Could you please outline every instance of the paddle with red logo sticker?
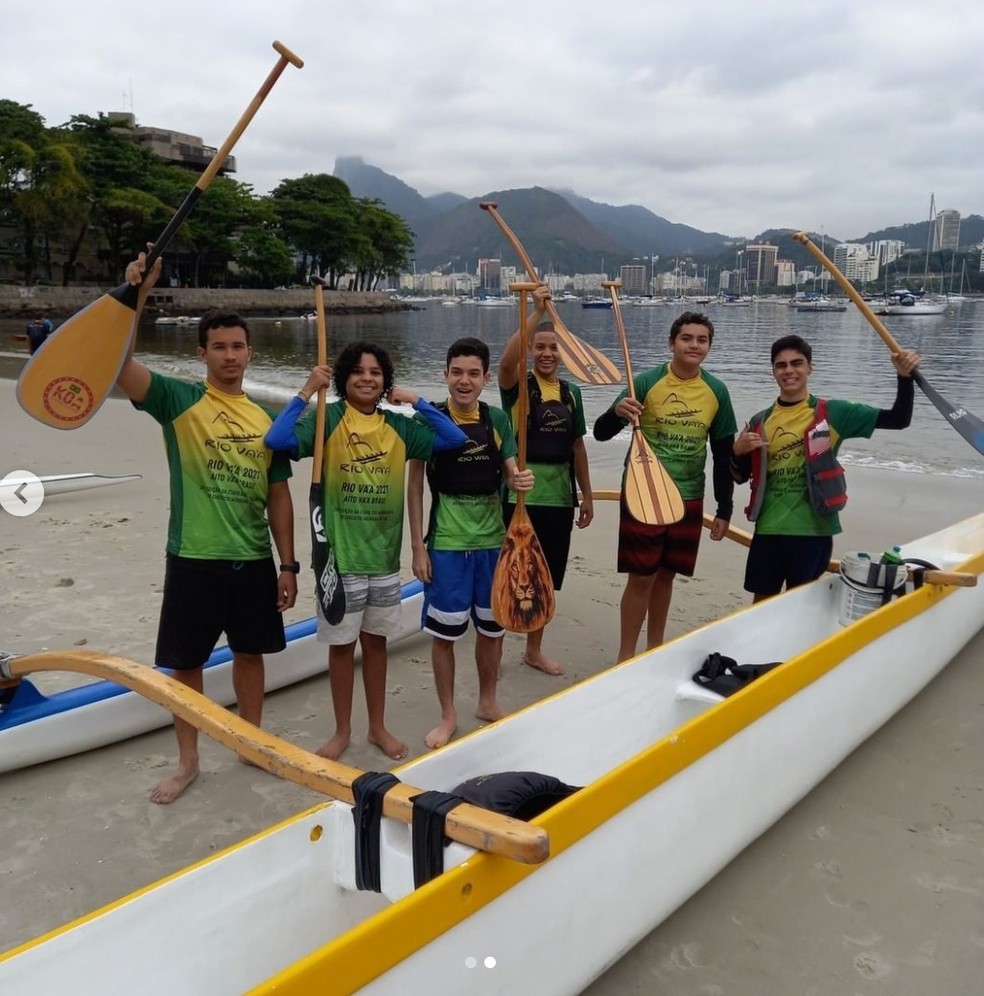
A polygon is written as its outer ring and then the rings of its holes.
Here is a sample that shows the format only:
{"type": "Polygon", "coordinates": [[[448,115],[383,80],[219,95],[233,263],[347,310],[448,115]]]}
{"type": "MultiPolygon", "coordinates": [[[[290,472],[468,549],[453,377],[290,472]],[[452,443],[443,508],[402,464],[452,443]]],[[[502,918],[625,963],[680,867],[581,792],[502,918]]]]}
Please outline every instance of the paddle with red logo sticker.
{"type": "MultiPolygon", "coordinates": [[[[114,385],[129,351],[136,330],[134,320],[140,299],[138,286],[125,283],[91,303],[66,321],[48,338],[26,364],[18,380],[16,396],[25,412],[39,421],[57,429],[73,429],[85,424],[100,407],[114,385]]],[[[145,274],[149,272],[219,170],[223,167],[233,147],[288,64],[301,68],[303,61],[278,41],[272,44],[280,57],[248,107],[154,244],[146,259],[145,274]]]]}

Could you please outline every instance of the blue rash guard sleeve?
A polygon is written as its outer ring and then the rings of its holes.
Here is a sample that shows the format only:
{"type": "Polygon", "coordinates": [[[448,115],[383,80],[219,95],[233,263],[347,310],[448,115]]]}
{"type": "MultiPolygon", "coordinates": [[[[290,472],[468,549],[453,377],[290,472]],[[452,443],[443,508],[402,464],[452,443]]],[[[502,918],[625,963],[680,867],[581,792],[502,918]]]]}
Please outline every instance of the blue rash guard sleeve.
{"type": "Polygon", "coordinates": [[[307,403],[299,395],[295,395],[274,421],[264,438],[264,442],[267,447],[276,452],[287,452],[296,456],[300,444],[294,431],[296,423],[307,407],[307,403]]]}
{"type": "Polygon", "coordinates": [[[433,448],[434,452],[441,452],[461,448],[467,441],[467,436],[454,421],[427,401],[420,397],[413,407],[427,422],[436,433],[433,448]]]}

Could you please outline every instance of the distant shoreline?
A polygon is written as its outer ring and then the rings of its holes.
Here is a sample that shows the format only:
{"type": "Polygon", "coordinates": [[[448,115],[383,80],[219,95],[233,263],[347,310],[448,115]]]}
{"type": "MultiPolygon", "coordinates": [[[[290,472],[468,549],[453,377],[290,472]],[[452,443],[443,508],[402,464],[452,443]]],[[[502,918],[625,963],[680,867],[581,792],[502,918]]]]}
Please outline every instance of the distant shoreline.
{"type": "MultiPolygon", "coordinates": [[[[239,312],[246,316],[287,317],[313,313],[315,306],[313,289],[300,287],[280,290],[237,288],[157,288],[149,296],[146,313],[158,317],[171,317],[200,314],[209,308],[218,307],[239,312]]],[[[93,286],[61,287],[0,285],[0,318],[28,319],[41,311],[53,319],[64,320],[113,289],[93,286]]],[[[369,314],[411,310],[411,305],[387,293],[333,290],[325,292],[325,310],[332,314],[364,313],[369,314]]]]}

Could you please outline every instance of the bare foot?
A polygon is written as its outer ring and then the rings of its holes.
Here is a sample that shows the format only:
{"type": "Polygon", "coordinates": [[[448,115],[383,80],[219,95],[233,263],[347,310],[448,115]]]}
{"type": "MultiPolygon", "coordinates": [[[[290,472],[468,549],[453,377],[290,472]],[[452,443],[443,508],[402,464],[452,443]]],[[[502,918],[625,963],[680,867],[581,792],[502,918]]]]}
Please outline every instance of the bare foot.
{"type": "Polygon", "coordinates": [[[528,666],[541,671],[552,676],[562,676],[566,673],[563,665],[551,660],[541,653],[536,655],[527,654],[522,657],[522,663],[528,666]]]}
{"type": "Polygon", "coordinates": [[[394,760],[400,760],[406,757],[408,753],[408,749],[406,745],[388,732],[384,727],[376,731],[370,730],[367,736],[367,740],[378,747],[389,757],[394,760]]]}
{"type": "Polygon", "coordinates": [[[440,748],[447,744],[453,737],[456,731],[456,716],[448,719],[444,719],[424,737],[424,741],[427,747],[433,749],[440,748]]]}
{"type": "Polygon", "coordinates": [[[505,717],[507,714],[494,700],[487,704],[479,703],[475,713],[476,718],[483,722],[494,722],[505,717]]]}
{"type": "Polygon", "coordinates": [[[199,774],[199,769],[197,764],[187,767],[179,766],[174,775],[161,781],[150,793],[150,801],[160,805],[168,805],[174,801],[195,781],[199,774]]]}
{"type": "Polygon", "coordinates": [[[332,738],[316,751],[316,755],[331,760],[338,760],[349,745],[350,739],[350,733],[336,733],[332,738]]]}

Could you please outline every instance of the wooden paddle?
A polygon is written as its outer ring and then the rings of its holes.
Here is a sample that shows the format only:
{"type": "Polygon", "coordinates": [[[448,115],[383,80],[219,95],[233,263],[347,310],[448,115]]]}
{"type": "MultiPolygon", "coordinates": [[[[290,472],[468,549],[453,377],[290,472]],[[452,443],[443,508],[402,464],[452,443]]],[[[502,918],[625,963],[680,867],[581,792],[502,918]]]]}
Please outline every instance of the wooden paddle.
{"type": "MultiPolygon", "coordinates": [[[[637,418],[632,418],[632,436],[626,463],[624,490],[627,509],[635,520],[649,525],[660,526],[680,521],[685,515],[685,505],[675,482],[662,465],[646,440],[637,418]]],[[[625,367],[628,397],[635,400],[635,389],[626,334],[617,292],[621,281],[603,281],[602,286],[608,290],[612,301],[612,308],[621,345],[625,367]]]]}
{"type": "MultiPolygon", "coordinates": [[[[979,452],[984,454],[984,422],[961,406],[955,405],[946,399],[929,384],[923,374],[917,369],[910,375],[931,402],[958,433],[979,452]]],[[[805,232],[797,232],[793,237],[805,247],[827,270],[859,309],[872,327],[893,353],[900,353],[900,346],[850,282],[829,258],[816,246],[805,232]]]]}
{"type": "MultiPolygon", "coordinates": [[[[344,589],[337,569],[336,557],[325,529],[323,516],[324,504],[323,467],[326,412],[326,388],[320,388],[318,392],[312,466],[312,481],[309,494],[309,518],[312,542],[312,565],[315,577],[316,602],[325,620],[335,626],[343,620],[346,606],[344,589]]],[[[326,282],[320,277],[311,277],[314,284],[317,321],[317,362],[320,367],[328,364],[327,335],[324,301],[324,287],[326,282]]]]}
{"type": "MultiPolygon", "coordinates": [[[[19,378],[16,395],[21,407],[35,419],[57,429],[74,429],[86,423],[99,408],[114,385],[128,353],[135,332],[134,319],[139,300],[139,287],[126,283],[86,306],[60,326],[26,364],[19,378]]],[[[207,188],[263,101],[289,62],[300,68],[304,63],[277,40],[272,44],[281,57],[234,128],[154,244],[146,259],[146,273],[162,253],[201,195],[207,188]]]]}
{"type": "MultiPolygon", "coordinates": [[[[528,633],[541,629],[548,624],[556,611],[552,576],[525,506],[525,492],[517,492],[515,509],[507,531],[493,577],[491,597],[491,607],[495,620],[509,632],[528,633]]],[[[537,287],[537,283],[519,283],[510,285],[510,290],[520,292],[519,334],[520,338],[517,414],[518,466],[521,471],[526,469],[526,443],[528,404],[527,361],[527,294],[537,287]]]]}
{"type": "MultiPolygon", "coordinates": [[[[621,382],[621,374],[607,356],[570,332],[561,319],[552,301],[547,300],[546,310],[554,326],[561,358],[574,377],[587,383],[603,385],[615,384],[621,382]]],[[[531,281],[539,282],[537,271],[522,244],[497,211],[497,204],[493,202],[482,202],[479,206],[490,214],[518,255],[531,281]]]]}
{"type": "MultiPolygon", "coordinates": [[[[119,657],[91,651],[44,652],[0,661],[0,681],[18,679],[40,671],[69,671],[117,682],[161,706],[266,771],[304,787],[350,804],[354,802],[352,783],[363,771],[323,758],[268,733],[237,716],[159,670],[119,657]]],[[[464,803],[447,814],[445,835],[465,845],[530,864],[540,863],[549,857],[549,839],[543,828],[464,803]]],[[[412,822],[413,799],[422,790],[400,782],[384,795],[383,814],[406,823],[412,822]]]]}

